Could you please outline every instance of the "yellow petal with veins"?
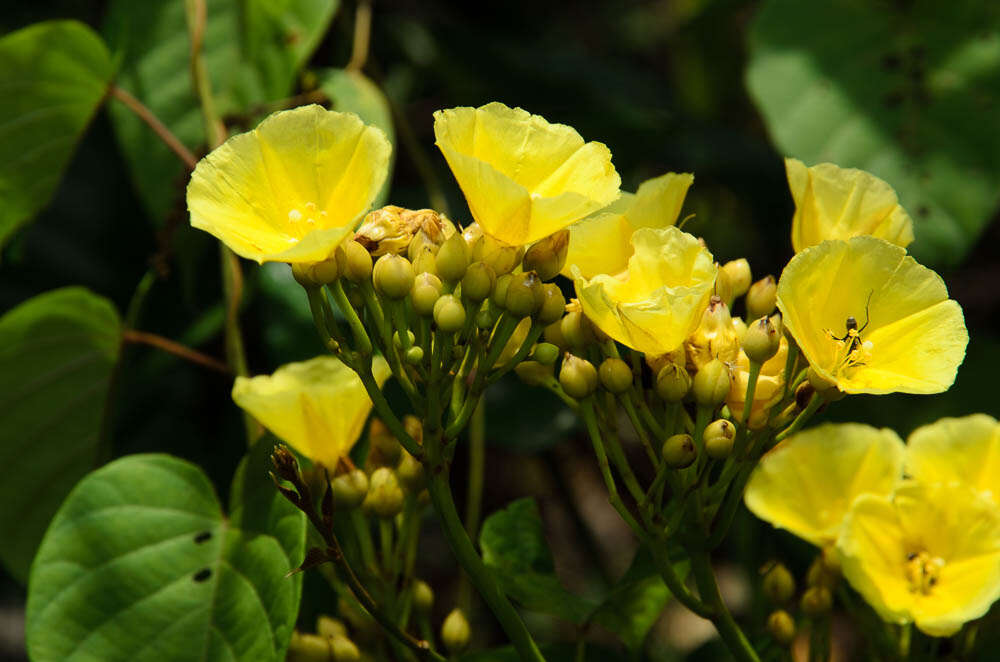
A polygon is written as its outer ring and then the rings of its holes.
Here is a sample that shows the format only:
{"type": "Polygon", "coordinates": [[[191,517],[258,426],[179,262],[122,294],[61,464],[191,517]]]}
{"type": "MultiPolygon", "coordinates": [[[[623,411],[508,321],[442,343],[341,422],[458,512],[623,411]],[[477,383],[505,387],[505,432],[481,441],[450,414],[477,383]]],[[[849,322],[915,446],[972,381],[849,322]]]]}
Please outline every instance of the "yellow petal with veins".
{"type": "Polygon", "coordinates": [[[944,418],[915,430],[907,440],[907,473],[915,479],[925,482],[954,482],[963,483],[978,490],[995,502],[1000,502],[1000,422],[984,413],[958,418],[944,418]]]}

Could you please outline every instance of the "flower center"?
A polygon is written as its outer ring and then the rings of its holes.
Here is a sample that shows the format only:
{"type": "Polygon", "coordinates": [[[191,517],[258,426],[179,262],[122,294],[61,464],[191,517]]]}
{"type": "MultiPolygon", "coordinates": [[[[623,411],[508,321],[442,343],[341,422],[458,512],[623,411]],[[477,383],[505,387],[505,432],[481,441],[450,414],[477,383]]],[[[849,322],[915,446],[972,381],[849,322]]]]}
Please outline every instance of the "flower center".
{"type": "MultiPolygon", "coordinates": [[[[309,201],[300,207],[292,208],[287,215],[290,234],[300,238],[313,229],[318,220],[325,220],[327,212],[318,210],[317,205],[313,202],[309,201]]],[[[293,240],[297,242],[298,238],[293,240]]]]}
{"type": "Polygon", "coordinates": [[[928,595],[939,580],[940,572],[946,562],[939,557],[933,557],[926,551],[919,552],[911,552],[907,554],[904,568],[906,577],[910,585],[910,592],[928,595]]]}
{"type": "Polygon", "coordinates": [[[848,369],[864,365],[871,361],[874,345],[872,341],[863,339],[857,329],[849,329],[844,337],[836,337],[827,330],[828,335],[833,342],[837,344],[835,368],[835,372],[843,372],[848,369]]]}

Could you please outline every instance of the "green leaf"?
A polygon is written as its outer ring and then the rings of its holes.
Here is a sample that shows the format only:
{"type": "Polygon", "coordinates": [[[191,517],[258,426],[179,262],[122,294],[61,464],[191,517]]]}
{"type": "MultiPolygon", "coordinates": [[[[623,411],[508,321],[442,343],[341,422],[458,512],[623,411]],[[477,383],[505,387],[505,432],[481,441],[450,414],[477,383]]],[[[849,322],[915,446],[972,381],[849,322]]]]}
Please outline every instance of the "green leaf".
{"type": "Polygon", "coordinates": [[[52,291],[35,297],[7,312],[0,320],[0,430],[0,464],[5,470],[0,485],[0,539],[0,559],[15,577],[26,581],[31,562],[48,524],[72,486],[94,466],[100,454],[101,429],[112,376],[119,355],[121,327],[118,315],[111,303],[82,288],[73,287],[52,291]]]}
{"type": "Polygon", "coordinates": [[[9,34],[0,39],[0,181],[0,248],[4,245],[15,231],[29,221],[51,198],[80,137],[104,98],[114,69],[108,50],[98,36],[86,26],[76,21],[51,21],[33,25],[9,34]]]}
{"type": "Polygon", "coordinates": [[[253,451],[233,482],[234,508],[227,521],[208,479],[197,466],[164,454],[128,455],[95,471],[78,484],[62,506],[46,534],[30,575],[26,629],[29,653],[35,662],[75,659],[133,662],[167,660],[283,660],[297,613],[302,577],[285,575],[301,560],[306,525],[274,490],[258,492],[263,477],[254,469],[253,451]]]}
{"type": "MultiPolygon", "coordinates": [[[[355,113],[366,123],[382,129],[391,144],[396,144],[394,127],[390,105],[386,97],[377,85],[360,72],[334,69],[318,71],[319,87],[332,101],[332,106],[335,110],[355,113]]],[[[388,197],[395,157],[394,150],[387,179],[373,204],[374,209],[384,205],[388,197]]]]}
{"type": "Polygon", "coordinates": [[[553,559],[544,536],[543,527],[535,501],[529,497],[512,502],[504,509],[492,514],[484,521],[480,535],[480,544],[485,564],[494,572],[507,594],[528,609],[559,616],[575,623],[581,623],[594,608],[593,604],[567,591],[556,576],[553,559]]]}
{"type": "Polygon", "coordinates": [[[923,262],[953,265],[966,254],[1000,204],[1000,4],[973,0],[945,3],[930,0],[902,3],[873,3],[850,0],[817,3],[771,0],[765,2],[751,29],[748,85],[780,150],[811,165],[823,161],[865,169],[890,182],[914,220],[916,239],[910,250],[923,262]]]}
{"type": "MultiPolygon", "coordinates": [[[[340,0],[214,0],[208,3],[203,54],[218,112],[224,116],[241,113],[254,106],[288,97],[294,88],[295,76],[324,36],[340,0]]],[[[194,151],[204,146],[205,138],[201,115],[190,77],[190,48],[183,0],[166,0],[158,2],[135,2],[131,0],[113,0],[110,4],[105,32],[114,53],[122,60],[118,84],[138,98],[185,144],[194,151]]],[[[185,214],[182,201],[187,175],[181,162],[131,111],[117,103],[110,106],[112,122],[138,191],[152,218],[161,223],[170,213],[185,214]]]]}

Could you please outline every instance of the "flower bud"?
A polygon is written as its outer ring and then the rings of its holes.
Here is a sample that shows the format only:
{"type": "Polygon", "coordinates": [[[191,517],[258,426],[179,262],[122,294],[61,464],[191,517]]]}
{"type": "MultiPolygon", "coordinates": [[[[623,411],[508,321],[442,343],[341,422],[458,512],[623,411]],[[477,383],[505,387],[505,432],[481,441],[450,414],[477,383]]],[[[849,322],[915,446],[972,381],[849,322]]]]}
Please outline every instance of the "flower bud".
{"type": "Polygon", "coordinates": [[[469,642],[471,634],[469,622],[461,609],[455,608],[448,614],[443,623],[441,631],[441,639],[446,649],[452,654],[457,654],[466,648],[469,642]]]}
{"type": "Polygon", "coordinates": [[[561,319],[565,311],[565,298],[560,289],[555,283],[543,283],[541,286],[541,304],[536,313],[536,318],[539,323],[547,325],[561,319]]]}
{"type": "Polygon", "coordinates": [[[429,273],[419,273],[415,278],[413,287],[410,294],[411,301],[414,310],[419,316],[428,317],[432,315],[434,306],[441,294],[442,290],[442,283],[438,277],[429,273]]]}
{"type": "Polygon", "coordinates": [[[470,254],[469,247],[461,233],[455,233],[442,244],[436,256],[436,270],[443,282],[459,282],[464,276],[470,260],[470,254]]]}
{"type": "Polygon", "coordinates": [[[562,333],[561,324],[561,319],[547,325],[543,332],[543,338],[546,342],[555,346],[564,351],[570,349],[568,344],[562,333]]]}
{"type": "Polygon", "coordinates": [[[356,645],[349,639],[345,636],[337,636],[329,639],[330,650],[334,662],[358,662],[362,659],[360,651],[356,645]]]}
{"type": "Polygon", "coordinates": [[[688,363],[698,370],[711,360],[717,359],[730,364],[738,359],[739,346],[729,308],[719,296],[712,296],[708,306],[703,313],[698,327],[685,343],[688,363]]]}
{"type": "Polygon", "coordinates": [[[691,465],[695,460],[697,456],[697,451],[693,439],[690,435],[681,433],[673,435],[667,438],[662,447],[661,453],[664,461],[669,467],[676,469],[682,469],[691,465]]]}
{"type": "Polygon", "coordinates": [[[794,620],[788,612],[784,610],[776,610],[769,615],[767,621],[766,626],[769,633],[777,643],[784,646],[788,646],[794,641],[796,633],[796,628],[794,620]]]}
{"type": "Polygon", "coordinates": [[[411,291],[416,278],[411,264],[405,257],[390,253],[381,256],[375,264],[373,271],[373,280],[376,290],[381,294],[392,300],[404,299],[411,291]]]}
{"type": "Polygon", "coordinates": [[[771,322],[769,318],[761,317],[750,325],[746,331],[742,343],[742,348],[751,362],[763,364],[775,355],[779,349],[781,337],[771,322]]]}
{"type": "Polygon", "coordinates": [[[307,271],[311,276],[312,280],[319,285],[326,285],[335,281],[340,277],[340,270],[338,262],[336,258],[332,257],[325,260],[312,264],[307,267],[307,271]]]}
{"type": "Polygon", "coordinates": [[[543,364],[534,360],[527,360],[521,362],[515,366],[514,371],[523,382],[531,386],[539,386],[544,384],[554,375],[554,368],[553,364],[543,364]]]}
{"type": "Polygon", "coordinates": [[[657,375],[655,389],[660,398],[669,403],[680,403],[690,390],[692,385],[692,378],[684,367],[673,362],[669,362],[658,371],[657,375]]]}
{"type": "Polygon", "coordinates": [[[813,586],[806,590],[801,599],[800,607],[807,616],[814,617],[820,616],[830,611],[832,607],[832,595],[829,589],[824,586],[813,586]]]}
{"type": "Polygon", "coordinates": [[[839,567],[829,565],[825,560],[825,555],[819,554],[814,560],[807,571],[806,576],[806,582],[808,586],[822,586],[832,591],[836,586],[839,580],[839,567]]]}
{"type": "Polygon", "coordinates": [[[497,275],[509,273],[520,263],[524,254],[524,248],[519,246],[513,246],[500,241],[488,235],[483,234],[477,223],[466,228],[463,234],[468,244],[471,248],[471,259],[484,262],[490,265],[497,275]]]}
{"type": "Polygon", "coordinates": [[[571,311],[566,313],[562,319],[560,328],[563,337],[570,348],[576,350],[581,350],[594,341],[591,324],[590,325],[581,311],[571,311]]]}
{"type": "Polygon", "coordinates": [[[496,283],[496,275],[491,267],[481,262],[473,262],[468,268],[461,282],[461,295],[475,303],[481,303],[489,297],[496,283]]]}
{"type": "Polygon", "coordinates": [[[412,586],[412,604],[415,611],[425,614],[429,613],[433,606],[434,598],[434,594],[432,588],[424,581],[420,579],[414,579],[412,586]]]}
{"type": "Polygon", "coordinates": [[[404,359],[407,364],[413,366],[417,366],[421,364],[424,358],[424,349],[416,344],[405,351],[404,355],[404,359]]]}
{"type": "Polygon", "coordinates": [[[533,271],[514,275],[508,284],[504,304],[505,308],[516,317],[527,317],[539,309],[543,298],[542,283],[533,271]]]}
{"type": "Polygon", "coordinates": [[[775,279],[771,274],[754,283],[747,292],[745,300],[748,320],[755,320],[761,317],[769,316],[774,310],[777,298],[777,285],[775,279]]]}
{"type": "Polygon", "coordinates": [[[730,308],[734,299],[747,293],[751,285],[752,279],[751,269],[748,261],[744,258],[734,260],[730,261],[721,267],[720,272],[725,274],[725,278],[728,286],[728,290],[724,295],[721,291],[719,294],[730,308]]]}
{"type": "Polygon", "coordinates": [[[433,310],[433,314],[435,323],[440,330],[447,333],[455,333],[461,330],[464,326],[466,322],[466,313],[465,308],[461,301],[453,295],[448,294],[440,297],[435,304],[433,310]]]}
{"type": "Polygon", "coordinates": [[[343,242],[337,253],[338,260],[342,261],[342,273],[349,281],[357,283],[367,280],[371,277],[373,269],[373,260],[369,252],[356,241],[351,240],[343,242]]]}
{"type": "Polygon", "coordinates": [[[547,342],[543,342],[536,345],[532,353],[532,358],[536,361],[544,365],[553,365],[559,357],[560,351],[557,346],[547,342]]]}
{"type": "Polygon", "coordinates": [[[796,408],[797,407],[800,411],[805,409],[812,398],[816,391],[813,385],[807,380],[799,384],[796,388],[794,395],[796,408]]]}
{"type": "Polygon", "coordinates": [[[564,391],[573,398],[580,399],[587,397],[596,390],[598,383],[597,371],[591,362],[567,353],[563,360],[559,376],[560,383],[564,391]]]}
{"type": "MultiPolygon", "coordinates": [[[[402,338],[399,331],[393,332],[393,345],[398,349],[402,349],[404,346],[402,338]]],[[[415,341],[415,336],[411,330],[407,329],[405,332],[406,344],[408,346],[412,346],[415,341]]]]}
{"type": "Polygon", "coordinates": [[[291,271],[295,281],[304,288],[309,289],[317,287],[320,284],[316,283],[310,270],[308,264],[291,264],[291,271]]]}
{"type": "Polygon", "coordinates": [[[601,364],[599,370],[599,375],[601,383],[605,389],[612,393],[617,394],[625,392],[632,386],[633,380],[633,374],[629,365],[619,358],[607,358],[601,364]]]}
{"type": "Polygon", "coordinates": [[[399,482],[406,491],[412,494],[418,493],[426,487],[426,477],[423,465],[411,455],[404,450],[399,464],[396,470],[397,477],[399,482]]]}
{"type": "Polygon", "coordinates": [[[363,509],[368,513],[383,519],[390,519],[402,511],[404,500],[404,494],[399,484],[396,474],[389,467],[380,467],[372,473],[370,480],[370,487],[367,495],[362,505],[363,509]]]}
{"type": "Polygon", "coordinates": [[[794,577],[785,565],[774,561],[767,569],[762,579],[762,589],[765,596],[770,602],[776,605],[784,605],[793,598],[796,589],[794,577]]]}
{"type": "Polygon", "coordinates": [[[320,614],[317,619],[316,632],[319,636],[329,638],[337,636],[345,637],[349,634],[344,623],[340,620],[327,615],[320,614]]]}
{"type": "Polygon", "coordinates": [[[729,421],[725,419],[717,419],[708,425],[703,432],[703,439],[705,446],[706,453],[713,459],[722,460],[726,459],[731,453],[733,448],[735,435],[735,426],[729,421]]]}
{"type": "MultiPolygon", "coordinates": [[[[803,386],[808,385],[812,391],[817,393],[826,400],[832,402],[842,399],[846,394],[839,389],[835,381],[821,374],[810,365],[807,372],[807,383],[799,385],[800,390],[803,386]]],[[[808,399],[803,394],[801,397],[797,389],[796,395],[796,399],[803,409],[808,403],[808,399]]]]}
{"type": "Polygon", "coordinates": [[[546,281],[550,280],[560,273],[565,264],[568,252],[569,236],[570,232],[568,228],[559,231],[537,242],[528,249],[524,256],[523,267],[525,271],[535,271],[541,280],[546,281]]]}
{"type": "Polygon", "coordinates": [[[417,445],[422,446],[423,442],[423,424],[420,418],[414,415],[408,415],[404,415],[403,422],[404,429],[409,436],[415,441],[417,445]]]}
{"type": "Polygon", "coordinates": [[[424,273],[437,274],[436,259],[436,253],[425,247],[417,251],[411,251],[412,255],[409,259],[413,265],[414,271],[417,275],[424,273]]]}
{"type": "Polygon", "coordinates": [[[692,389],[696,403],[700,406],[713,409],[721,404],[729,393],[731,383],[729,369],[721,360],[714,359],[702,367],[694,376],[692,389]]]}
{"type": "Polygon", "coordinates": [[[454,227],[448,219],[429,209],[412,210],[393,205],[389,205],[369,212],[355,234],[355,239],[373,256],[377,257],[388,253],[409,254],[409,248],[416,242],[415,251],[419,252],[422,247],[443,242],[445,234],[454,233],[454,227]]]}
{"type": "Polygon", "coordinates": [[[346,511],[352,510],[360,505],[364,500],[368,492],[369,482],[367,475],[359,468],[337,476],[330,481],[330,487],[335,509],[346,511]]]}
{"type": "Polygon", "coordinates": [[[475,319],[475,323],[478,328],[482,330],[490,330],[495,324],[498,318],[492,314],[489,305],[482,307],[477,313],[475,319]]]}
{"type": "Polygon", "coordinates": [[[489,301],[499,309],[504,309],[508,288],[514,277],[510,274],[502,274],[497,279],[489,301]]]}
{"type": "Polygon", "coordinates": [[[331,658],[331,651],[328,638],[319,635],[295,631],[292,635],[288,651],[288,659],[292,662],[329,662],[331,658]]]}
{"type": "Polygon", "coordinates": [[[386,466],[394,467],[399,461],[403,449],[396,437],[379,418],[372,418],[369,428],[369,462],[373,467],[386,466]]]}
{"type": "Polygon", "coordinates": [[[294,484],[298,483],[301,479],[298,461],[292,452],[282,444],[278,444],[273,450],[271,456],[271,461],[276,473],[278,477],[294,484]]]}

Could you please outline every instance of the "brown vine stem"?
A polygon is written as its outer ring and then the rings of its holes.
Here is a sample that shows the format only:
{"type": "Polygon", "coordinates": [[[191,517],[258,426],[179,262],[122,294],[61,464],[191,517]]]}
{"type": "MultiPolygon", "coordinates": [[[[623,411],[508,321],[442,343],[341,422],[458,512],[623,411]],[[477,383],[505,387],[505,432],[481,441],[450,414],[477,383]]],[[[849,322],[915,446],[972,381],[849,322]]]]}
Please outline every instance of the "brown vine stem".
{"type": "Polygon", "coordinates": [[[172,354],[190,362],[203,366],[223,374],[232,374],[227,365],[216,359],[160,335],[127,328],[123,333],[123,340],[127,342],[152,346],[172,354]]]}
{"type": "Polygon", "coordinates": [[[175,155],[177,155],[189,170],[193,170],[197,163],[197,159],[191,151],[153,114],[151,110],[135,97],[119,86],[112,84],[109,89],[109,94],[128,108],[139,118],[148,125],[151,129],[175,155]]]}
{"type": "Polygon", "coordinates": [[[372,8],[371,0],[360,0],[356,9],[352,51],[351,57],[344,69],[351,71],[360,71],[366,63],[369,55],[371,36],[372,8]]]}

